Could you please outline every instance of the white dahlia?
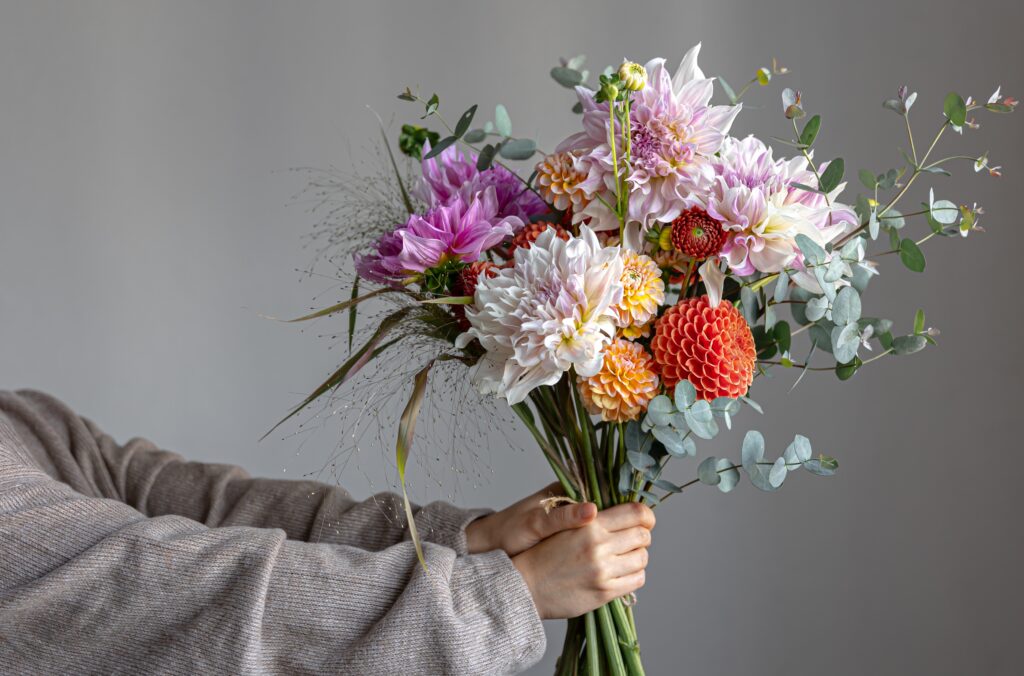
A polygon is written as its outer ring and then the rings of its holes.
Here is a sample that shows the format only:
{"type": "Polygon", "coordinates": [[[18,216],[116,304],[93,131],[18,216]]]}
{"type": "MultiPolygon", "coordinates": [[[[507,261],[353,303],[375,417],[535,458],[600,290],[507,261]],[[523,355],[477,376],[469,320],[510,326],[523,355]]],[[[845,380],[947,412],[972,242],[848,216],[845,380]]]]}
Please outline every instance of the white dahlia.
{"type": "Polygon", "coordinates": [[[528,248],[516,248],[514,266],[502,270],[494,277],[481,277],[475,291],[474,304],[466,307],[466,317],[472,327],[458,338],[457,345],[463,347],[476,337],[486,351],[472,371],[473,382],[481,391],[505,396],[510,404],[520,403],[535,387],[554,384],[572,367],[580,377],[592,377],[601,369],[605,350],[616,334],[616,307],[623,298],[623,261],[618,247],[603,247],[591,229],[583,225],[578,236],[565,241],[557,237],[554,229],[548,229],[528,248]]]}

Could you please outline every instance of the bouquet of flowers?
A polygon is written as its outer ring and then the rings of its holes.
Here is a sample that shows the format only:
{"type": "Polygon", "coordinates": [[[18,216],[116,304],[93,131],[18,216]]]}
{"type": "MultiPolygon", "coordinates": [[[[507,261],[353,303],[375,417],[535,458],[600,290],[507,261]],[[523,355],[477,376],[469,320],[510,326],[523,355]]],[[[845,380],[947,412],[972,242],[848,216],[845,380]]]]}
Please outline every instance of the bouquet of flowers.
{"type": "MultiPolygon", "coordinates": [[[[405,468],[430,371],[441,361],[460,363],[478,390],[504,399],[533,437],[568,499],[593,501],[600,508],[636,500],[656,507],[669,496],[701,483],[729,493],[744,476],[761,491],[776,491],[792,471],[831,476],[839,463],[819,453],[800,435],[774,454],[756,429],[748,431],[737,453],[703,457],[688,481],[676,484],[663,476],[670,460],[696,457],[698,442],[710,441],[746,407],[762,410],[748,395],[753,382],[775,370],[791,370],[797,383],[809,371],[830,371],[847,381],[868,364],[916,352],[935,342],[919,310],[909,332],[897,333],[894,321],[865,314],[861,300],[884,260],[898,260],[915,273],[925,270],[924,245],[935,238],[964,238],[978,230],[982,208],[934,198],[902,212],[896,209],[914,182],[950,175],[947,168],[960,161],[998,177],[986,154],[939,156],[941,137],[977,127],[976,112],[1010,113],[1018,103],[996,91],[985,103],[953,93],[946,96],[935,136],[923,143],[915,138],[909,115],[917,96],[905,87],[883,104],[906,124],[907,144],[897,169],[859,171],[864,192],[843,202],[845,165],[840,157],[822,163],[813,156],[822,118],[806,114],[800,92],[784,89],[781,108],[792,138],[775,140],[794,156],[784,159],[759,138],[730,136],[744,93],[787,71],[773,62],[738,92],[718,78],[727,103],[712,105],[715,82],[698,67],[698,44],[672,73],[663,59],[606,70],[592,88],[581,56],[567,60],[550,72],[558,83],[575,91],[581,130],[543,154],[533,140],[514,136],[507,108],[497,105],[493,121],[475,128],[476,105],[449,126],[436,95],[425,98],[407,88],[398,98],[424,106],[422,118],[445,128],[445,135],[412,123],[401,127],[400,150],[421,162],[422,173],[409,185],[383,133],[392,174],[389,184],[408,214],[355,253],[356,282],[350,298],[293,321],[347,312],[351,357],[291,413],[344,385],[355,373],[411,335],[429,338],[434,353],[417,374],[397,432],[397,468],[405,491],[405,468]],[[359,303],[386,296],[399,300],[358,350],[351,347],[359,303]],[[526,161],[527,171],[516,172],[507,163],[526,161]]],[[[622,598],[570,623],[557,674],[643,674],[631,600],[622,598]]],[[[358,240],[365,226],[342,216],[334,241],[358,240]]]]}

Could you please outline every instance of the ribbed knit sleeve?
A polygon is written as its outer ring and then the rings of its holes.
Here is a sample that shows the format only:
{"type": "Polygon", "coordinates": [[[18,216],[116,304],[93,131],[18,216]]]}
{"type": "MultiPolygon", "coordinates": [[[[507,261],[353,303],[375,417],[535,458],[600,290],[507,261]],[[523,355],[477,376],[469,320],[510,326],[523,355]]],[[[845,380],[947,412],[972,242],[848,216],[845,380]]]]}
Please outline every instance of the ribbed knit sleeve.
{"type": "MultiPolygon", "coordinates": [[[[63,460],[37,461],[39,435],[24,441],[34,421],[13,422],[10,414],[0,416],[0,673],[186,673],[499,674],[520,671],[539,660],[545,644],[542,626],[525,583],[504,552],[459,556],[452,547],[425,542],[426,573],[419,565],[411,542],[397,541],[373,551],[345,544],[289,540],[284,529],[229,525],[238,508],[215,517],[216,529],[181,515],[150,516],[116,499],[92,496],[50,476],[63,460]]],[[[463,517],[445,507],[421,515],[439,531],[454,532],[463,517]]],[[[67,430],[54,429],[52,442],[69,441],[67,430]]],[[[338,514],[341,522],[360,515],[350,509],[338,514]]],[[[152,488],[143,508],[151,509],[152,488]]],[[[158,471],[152,487],[163,484],[158,471]]],[[[113,472],[110,484],[124,480],[113,472]]]]}

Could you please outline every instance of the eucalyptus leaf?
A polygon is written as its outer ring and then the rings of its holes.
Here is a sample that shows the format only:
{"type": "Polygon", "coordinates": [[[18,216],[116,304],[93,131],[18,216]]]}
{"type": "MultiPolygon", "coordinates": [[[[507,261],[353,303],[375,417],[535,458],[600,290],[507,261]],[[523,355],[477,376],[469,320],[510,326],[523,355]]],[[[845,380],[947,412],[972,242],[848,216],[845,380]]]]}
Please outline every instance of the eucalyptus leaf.
{"type": "Polygon", "coordinates": [[[627,451],[627,459],[632,467],[640,471],[643,471],[657,464],[652,456],[633,451],[627,451]]]}
{"type": "Polygon", "coordinates": [[[512,128],[509,114],[505,106],[501,104],[497,104],[495,111],[494,125],[497,132],[503,136],[508,137],[512,135],[512,128]]]}
{"type": "Polygon", "coordinates": [[[466,111],[463,114],[457,122],[454,130],[453,135],[462,138],[469,128],[477,109],[477,105],[473,105],[466,111]]]}
{"type": "Polygon", "coordinates": [[[856,322],[860,319],[862,310],[861,300],[857,291],[851,287],[843,287],[838,293],[836,298],[832,305],[832,317],[834,322],[838,325],[845,325],[852,322],[856,322]]]}
{"type": "Polygon", "coordinates": [[[806,123],[800,135],[799,142],[806,147],[812,146],[817,136],[820,129],[821,123],[820,115],[814,115],[806,123]]]}
{"type": "Polygon", "coordinates": [[[814,474],[821,476],[830,476],[834,475],[838,467],[838,462],[833,458],[826,456],[820,456],[817,458],[808,460],[803,463],[804,469],[814,474]]]}
{"type": "Polygon", "coordinates": [[[474,129],[465,133],[463,140],[467,143],[473,144],[481,142],[486,139],[486,132],[481,129],[474,129]]]}
{"type": "Polygon", "coordinates": [[[844,160],[841,158],[836,158],[829,164],[821,175],[819,186],[822,191],[828,193],[832,192],[841,183],[844,173],[844,160]]]}
{"type": "Polygon", "coordinates": [[[955,93],[951,93],[947,95],[944,104],[944,113],[951,124],[958,127],[962,127],[966,121],[966,112],[967,114],[966,104],[962,97],[955,93]]]}
{"type": "Polygon", "coordinates": [[[564,87],[571,89],[583,83],[584,78],[580,72],[574,68],[568,67],[556,67],[551,69],[550,74],[553,79],[559,84],[564,87]]]}
{"type": "Polygon", "coordinates": [[[697,399],[697,394],[695,386],[687,380],[682,380],[675,385],[674,398],[675,407],[679,410],[683,410],[691,406],[697,399]]]}
{"type": "Polygon", "coordinates": [[[897,355],[907,355],[915,353],[925,348],[927,344],[925,337],[920,335],[911,335],[898,337],[893,340],[892,347],[893,353],[897,355]]]}
{"type": "Polygon", "coordinates": [[[536,150],[536,143],[530,139],[514,139],[506,142],[501,145],[500,152],[501,156],[510,160],[527,160],[531,158],[536,150]]]}
{"type": "Polygon", "coordinates": [[[923,272],[926,266],[926,261],[923,253],[918,245],[912,239],[906,238],[901,241],[899,248],[899,256],[905,267],[915,272],[923,272]]]}
{"type": "Polygon", "coordinates": [[[726,458],[717,459],[716,466],[717,472],[721,480],[717,485],[720,491],[724,493],[728,493],[735,488],[739,481],[740,475],[733,462],[726,458]]]}
{"type": "Polygon", "coordinates": [[[435,145],[431,147],[430,151],[423,155],[424,160],[430,159],[436,156],[455,143],[459,139],[455,136],[449,136],[442,139],[435,145]]]}
{"type": "Polygon", "coordinates": [[[771,467],[769,471],[768,478],[769,484],[775,488],[780,487],[783,483],[788,472],[784,458],[779,457],[771,467]]]}
{"type": "Polygon", "coordinates": [[[718,485],[721,481],[721,477],[717,470],[717,466],[718,459],[713,456],[709,456],[702,461],[698,467],[698,479],[704,484],[712,486],[718,485]]]}
{"type": "Polygon", "coordinates": [[[795,239],[797,244],[804,256],[805,260],[814,265],[821,265],[826,260],[826,253],[823,248],[804,234],[798,234],[795,239]]]}
{"type": "Polygon", "coordinates": [[[796,435],[791,443],[784,452],[783,457],[787,464],[803,463],[812,457],[812,447],[808,438],[801,435],[796,435]]]}

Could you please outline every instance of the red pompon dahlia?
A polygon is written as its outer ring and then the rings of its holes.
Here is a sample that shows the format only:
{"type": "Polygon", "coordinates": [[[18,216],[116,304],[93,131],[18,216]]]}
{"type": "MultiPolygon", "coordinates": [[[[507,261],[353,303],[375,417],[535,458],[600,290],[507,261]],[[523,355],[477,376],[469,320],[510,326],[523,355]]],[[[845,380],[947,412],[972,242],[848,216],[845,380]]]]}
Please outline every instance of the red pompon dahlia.
{"type": "Polygon", "coordinates": [[[672,390],[680,380],[687,380],[695,386],[698,398],[712,400],[718,397],[734,398],[745,395],[752,382],[755,370],[756,352],[753,336],[747,322],[731,303],[723,300],[717,307],[712,308],[707,295],[697,298],[684,299],[668,310],[656,323],[651,349],[665,387],[672,390]]]}
{"type": "Polygon", "coordinates": [[[709,215],[706,211],[698,207],[691,207],[672,222],[671,238],[673,246],[678,250],[697,260],[702,260],[718,254],[721,250],[724,243],[724,232],[720,223],[709,215]]]}
{"type": "Polygon", "coordinates": [[[556,236],[565,241],[569,241],[570,233],[560,224],[542,221],[529,223],[513,237],[511,246],[509,250],[510,255],[514,252],[516,248],[523,247],[528,249],[533,242],[548,228],[554,228],[556,232],[556,236]]]}
{"type": "MultiPolygon", "coordinates": [[[[489,277],[494,277],[498,271],[498,267],[493,263],[487,260],[474,262],[462,269],[452,285],[453,296],[473,296],[480,276],[484,274],[489,277]]],[[[471,328],[465,316],[465,305],[451,305],[451,311],[457,321],[459,327],[463,332],[471,328]]]]}

